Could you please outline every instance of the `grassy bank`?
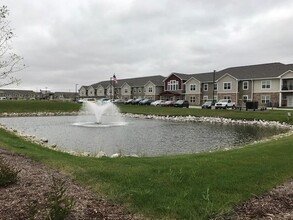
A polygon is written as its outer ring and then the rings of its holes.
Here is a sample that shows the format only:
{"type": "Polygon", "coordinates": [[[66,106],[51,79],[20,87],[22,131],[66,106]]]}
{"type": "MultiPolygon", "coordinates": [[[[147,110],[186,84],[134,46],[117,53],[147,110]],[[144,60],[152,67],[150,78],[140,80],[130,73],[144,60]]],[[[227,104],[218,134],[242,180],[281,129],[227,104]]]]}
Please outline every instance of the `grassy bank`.
{"type": "Polygon", "coordinates": [[[271,109],[264,111],[256,111],[248,110],[250,111],[241,110],[243,111],[235,110],[220,110],[222,109],[212,110],[208,109],[190,108],[186,109],[186,108],[180,109],[182,108],[166,107],[143,106],[131,105],[121,105],[119,107],[121,112],[125,113],[148,114],[154,115],[185,116],[189,116],[187,115],[195,116],[218,117],[230,118],[234,119],[238,119],[255,120],[253,119],[261,120],[276,121],[285,122],[293,125],[293,109],[287,110],[286,111],[277,109],[271,110],[271,109]],[[286,113],[291,112],[292,117],[289,121],[286,113]]]}
{"type": "Polygon", "coordinates": [[[261,143],[244,148],[230,151],[204,154],[148,158],[121,158],[113,159],[107,158],[99,159],[93,158],[77,157],[43,148],[39,146],[25,141],[3,130],[0,130],[0,146],[15,152],[25,154],[35,160],[46,164],[59,170],[81,184],[88,187],[97,193],[122,204],[135,212],[142,213],[151,218],[178,219],[206,219],[230,210],[236,204],[249,198],[254,195],[258,195],[287,180],[293,176],[293,159],[292,136],[268,143],[261,143]]]}
{"type": "Polygon", "coordinates": [[[0,100],[0,113],[5,113],[3,112],[10,113],[23,113],[34,112],[32,113],[39,112],[64,112],[79,111],[81,105],[77,103],[72,102],[52,101],[46,101],[48,100],[40,101],[31,100],[29,101],[11,101],[13,100],[6,101],[2,100],[1,102],[0,100]]]}

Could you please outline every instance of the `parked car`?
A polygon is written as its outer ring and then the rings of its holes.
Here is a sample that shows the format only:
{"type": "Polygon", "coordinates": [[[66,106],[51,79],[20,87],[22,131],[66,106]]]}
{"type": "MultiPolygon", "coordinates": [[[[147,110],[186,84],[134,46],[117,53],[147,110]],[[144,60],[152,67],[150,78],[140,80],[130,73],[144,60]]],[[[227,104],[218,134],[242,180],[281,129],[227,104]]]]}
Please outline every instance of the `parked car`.
{"type": "Polygon", "coordinates": [[[184,107],[189,108],[189,102],[186,100],[179,100],[174,103],[174,107],[179,107],[183,108],[184,107]]]}
{"type": "Polygon", "coordinates": [[[88,102],[86,101],[90,102],[94,102],[94,104],[97,100],[94,98],[82,98],[84,99],[79,99],[78,101],[79,103],[88,102]]]}
{"type": "Polygon", "coordinates": [[[162,100],[157,100],[153,102],[149,105],[155,106],[159,106],[163,103],[165,102],[162,100]]]}
{"type": "Polygon", "coordinates": [[[154,100],[149,99],[145,99],[141,101],[137,104],[142,105],[150,105],[154,100]]]}
{"type": "Polygon", "coordinates": [[[161,104],[161,106],[166,107],[170,107],[174,106],[174,103],[176,102],[172,101],[165,101],[165,102],[161,104]]]}
{"type": "Polygon", "coordinates": [[[125,101],[125,104],[132,104],[133,99],[127,99],[129,100],[125,101]]]}
{"type": "Polygon", "coordinates": [[[215,105],[215,101],[207,101],[203,103],[201,107],[203,109],[211,109],[213,105],[214,106],[215,105]]]}
{"type": "Polygon", "coordinates": [[[116,99],[112,102],[115,104],[124,104],[126,102],[122,99],[116,99]]]}
{"type": "Polygon", "coordinates": [[[144,99],[140,98],[137,98],[139,99],[135,99],[130,103],[134,105],[140,104],[138,103],[144,99]]]}
{"type": "Polygon", "coordinates": [[[100,98],[102,99],[98,99],[97,102],[98,103],[103,104],[111,102],[111,100],[107,98],[100,98]]]}
{"type": "Polygon", "coordinates": [[[233,108],[234,110],[235,106],[235,103],[233,102],[229,99],[223,99],[219,100],[219,101],[215,103],[215,109],[220,109],[218,108],[222,109],[233,108]]]}

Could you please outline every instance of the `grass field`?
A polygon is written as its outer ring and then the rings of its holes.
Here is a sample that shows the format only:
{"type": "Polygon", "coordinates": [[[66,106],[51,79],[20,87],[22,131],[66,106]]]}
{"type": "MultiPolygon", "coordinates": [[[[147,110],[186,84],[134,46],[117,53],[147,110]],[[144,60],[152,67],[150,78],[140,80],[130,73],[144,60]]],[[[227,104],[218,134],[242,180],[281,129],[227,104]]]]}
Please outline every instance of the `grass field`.
{"type": "MultiPolygon", "coordinates": [[[[3,130],[0,130],[0,146],[14,152],[24,154],[35,160],[57,169],[82,185],[87,187],[97,194],[121,204],[134,212],[141,213],[150,218],[154,219],[207,219],[230,211],[234,205],[244,201],[255,195],[259,195],[284,182],[293,177],[293,136],[285,137],[278,140],[246,146],[242,148],[223,152],[205,153],[190,155],[170,156],[147,158],[96,158],[78,157],[44,148],[21,139],[3,130]]],[[[219,110],[214,111],[197,109],[154,108],[150,107],[122,106],[120,111],[144,114],[156,114],[179,115],[229,116],[237,118],[258,118],[272,120],[287,121],[285,111],[248,112],[243,112],[219,110]]]]}
{"type": "Polygon", "coordinates": [[[0,100],[0,113],[5,113],[3,112],[10,113],[21,113],[34,112],[32,113],[39,112],[64,112],[79,111],[81,105],[77,103],[72,102],[52,101],[46,101],[48,100],[40,101],[31,100],[29,101],[10,101],[12,100],[6,101],[2,100],[1,102],[0,100]]]}

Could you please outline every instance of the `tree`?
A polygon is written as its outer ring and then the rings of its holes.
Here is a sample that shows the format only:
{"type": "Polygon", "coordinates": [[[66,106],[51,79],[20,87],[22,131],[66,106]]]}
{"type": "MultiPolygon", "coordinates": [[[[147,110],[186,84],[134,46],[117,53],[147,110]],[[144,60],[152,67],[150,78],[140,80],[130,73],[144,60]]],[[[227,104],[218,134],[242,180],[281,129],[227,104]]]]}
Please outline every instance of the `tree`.
{"type": "Polygon", "coordinates": [[[13,52],[11,44],[11,40],[14,36],[14,34],[11,28],[10,27],[10,23],[7,19],[8,15],[9,15],[9,11],[6,6],[2,6],[1,8],[0,6],[0,87],[1,87],[15,83],[19,83],[20,81],[12,76],[11,77],[12,73],[19,71],[25,68],[25,66],[23,63],[23,58],[13,52]]]}

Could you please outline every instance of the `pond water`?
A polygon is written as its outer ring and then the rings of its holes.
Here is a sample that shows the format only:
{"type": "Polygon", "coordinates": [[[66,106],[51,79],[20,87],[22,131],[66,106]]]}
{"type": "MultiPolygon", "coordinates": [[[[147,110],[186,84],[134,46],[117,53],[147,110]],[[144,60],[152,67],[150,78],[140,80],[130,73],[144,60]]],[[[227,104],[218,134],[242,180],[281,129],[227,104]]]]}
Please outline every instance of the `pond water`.
{"type": "Polygon", "coordinates": [[[28,117],[6,118],[0,118],[0,123],[29,135],[34,135],[39,138],[47,138],[50,144],[56,144],[60,149],[68,151],[85,152],[90,152],[94,154],[102,151],[109,155],[120,152],[124,155],[128,155],[135,154],[141,156],[152,156],[182,154],[220,150],[229,147],[233,147],[265,138],[285,131],[272,127],[261,127],[245,125],[228,125],[214,124],[199,122],[178,122],[131,118],[125,118],[123,123],[112,126],[97,126],[93,123],[86,126],[80,126],[76,116],[56,116],[52,117],[28,117]]]}

